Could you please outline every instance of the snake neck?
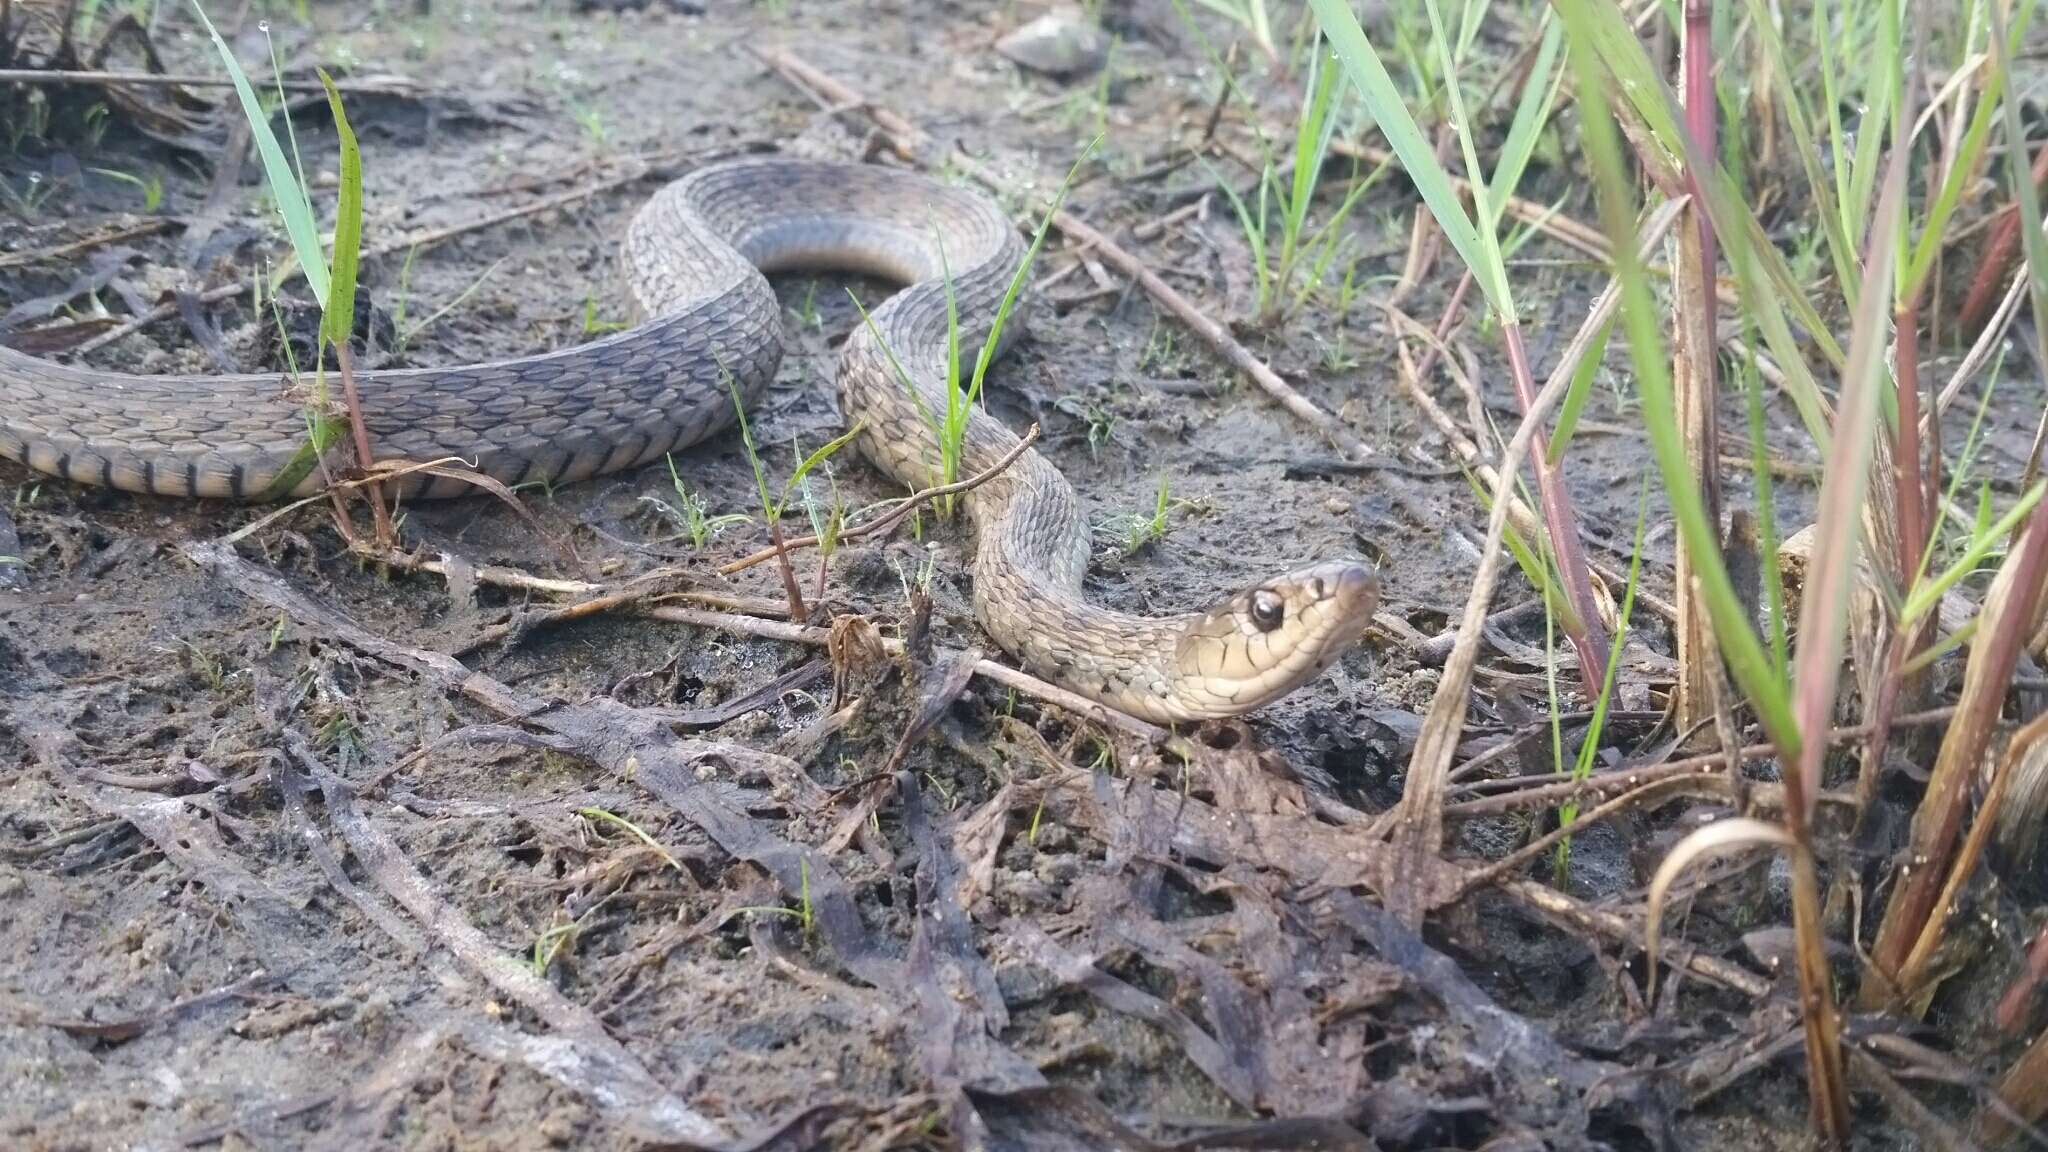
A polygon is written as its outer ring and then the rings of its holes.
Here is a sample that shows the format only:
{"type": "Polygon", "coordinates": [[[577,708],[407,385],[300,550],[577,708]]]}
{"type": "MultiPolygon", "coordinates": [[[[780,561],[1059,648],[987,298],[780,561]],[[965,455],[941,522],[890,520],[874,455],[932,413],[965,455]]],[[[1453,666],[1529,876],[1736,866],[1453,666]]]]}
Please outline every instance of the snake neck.
{"type": "MultiPolygon", "coordinates": [[[[863,421],[862,450],[875,464],[911,490],[995,472],[965,497],[976,531],[974,606],[990,638],[1035,674],[1117,707],[1146,716],[1182,676],[1178,652],[1193,616],[1145,617],[1088,604],[1083,594],[1092,541],[1085,508],[1060,470],[1034,449],[1019,450],[1019,438],[976,404],[966,406],[952,468],[943,441],[949,405],[961,412],[949,346],[958,327],[960,386],[965,386],[1023,250],[1006,224],[990,247],[949,256],[951,300],[945,282],[914,284],[865,316],[841,350],[840,400],[847,419],[863,421]]],[[[1006,345],[1022,327],[1015,315],[1003,329],[1006,345]]]]}

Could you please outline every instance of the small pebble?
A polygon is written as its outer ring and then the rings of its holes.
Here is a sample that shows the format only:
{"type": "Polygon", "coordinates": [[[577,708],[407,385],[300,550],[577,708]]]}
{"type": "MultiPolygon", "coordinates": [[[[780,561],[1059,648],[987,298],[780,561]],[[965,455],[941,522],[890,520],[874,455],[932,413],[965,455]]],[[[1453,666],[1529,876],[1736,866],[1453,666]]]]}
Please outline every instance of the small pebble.
{"type": "Polygon", "coordinates": [[[1108,51],[1107,39],[1102,30],[1077,7],[1062,6],[1023,25],[996,42],[996,51],[1021,67],[1053,77],[1070,78],[1094,73],[1106,63],[1108,51]]]}

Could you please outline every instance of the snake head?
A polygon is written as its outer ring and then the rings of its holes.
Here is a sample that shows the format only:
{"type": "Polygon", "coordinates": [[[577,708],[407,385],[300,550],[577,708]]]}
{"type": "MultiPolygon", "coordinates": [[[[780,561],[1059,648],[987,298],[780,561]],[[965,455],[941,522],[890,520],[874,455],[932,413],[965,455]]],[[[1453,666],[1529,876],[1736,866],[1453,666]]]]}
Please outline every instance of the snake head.
{"type": "Polygon", "coordinates": [[[1273,579],[1238,593],[1193,619],[1180,641],[1176,655],[1182,675],[1180,695],[1192,720],[1242,714],[1279,698],[1321,673],[1363,634],[1380,597],[1377,574],[1363,563],[1340,561],[1320,564],[1273,579]]]}

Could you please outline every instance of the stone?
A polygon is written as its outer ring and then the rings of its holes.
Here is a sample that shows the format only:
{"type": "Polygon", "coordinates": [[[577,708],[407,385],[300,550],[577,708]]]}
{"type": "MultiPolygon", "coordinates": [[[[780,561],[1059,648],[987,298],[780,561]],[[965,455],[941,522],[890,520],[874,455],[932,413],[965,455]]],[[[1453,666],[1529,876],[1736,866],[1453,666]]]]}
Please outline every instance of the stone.
{"type": "Polygon", "coordinates": [[[1108,54],[1108,40],[1102,29],[1075,7],[1062,6],[1053,9],[1007,34],[995,44],[997,52],[1025,69],[1056,78],[1074,78],[1090,74],[1105,66],[1108,54]]]}

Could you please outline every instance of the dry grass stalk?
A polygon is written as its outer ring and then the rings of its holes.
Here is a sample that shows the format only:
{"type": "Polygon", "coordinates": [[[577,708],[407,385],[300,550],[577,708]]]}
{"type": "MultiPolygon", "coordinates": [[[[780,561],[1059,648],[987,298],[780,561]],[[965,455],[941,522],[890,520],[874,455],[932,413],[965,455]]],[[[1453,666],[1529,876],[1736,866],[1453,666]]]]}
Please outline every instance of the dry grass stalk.
{"type": "Polygon", "coordinates": [[[1933,991],[1927,970],[1944,940],[1951,915],[1958,910],[1963,886],[1969,881],[2001,821],[2007,799],[2025,761],[2048,734],[2048,714],[2036,718],[2013,737],[1990,784],[1972,827],[1953,863],[1934,910],[1909,954],[1897,981],[1899,985],[1912,990],[1915,1015],[1922,1014],[1933,991]]]}
{"type": "Polygon", "coordinates": [[[1916,985],[1918,973],[1908,961],[1927,950],[1919,945],[1937,917],[1939,895],[1947,889],[1951,855],[1970,804],[1969,787],[1991,744],[2026,635],[2022,622],[2030,622],[2048,579],[2048,501],[2033,511],[2018,545],[2009,551],[1985,599],[1977,644],[1972,645],[1954,720],[1944,738],[1926,792],[1912,822],[1907,859],[1886,908],[1872,950],[1871,975],[1860,992],[1860,1005],[1871,1010],[1924,1003],[1924,990],[1916,985]]]}
{"type": "Polygon", "coordinates": [[[2010,1119],[1994,1108],[1985,1109],[1978,1121],[1978,1133],[1987,1146],[1995,1147],[2011,1142],[2018,1133],[2014,1119],[2032,1125],[2048,1114],[2048,1031],[2034,1040],[2000,1080],[1996,1093],[2014,1115],[2010,1119]]]}
{"type": "MultiPolygon", "coordinates": [[[[1718,533],[1721,509],[1718,460],[1721,454],[1716,416],[1717,322],[1716,275],[1717,249],[1711,220],[1696,200],[1668,247],[1672,267],[1673,379],[1677,415],[1690,471],[1718,533]]],[[[1676,547],[1674,587],[1678,619],[1676,630],[1676,724],[1684,730],[1725,716],[1718,650],[1707,613],[1691,577],[1694,562],[1682,537],[1676,547]]],[[[1685,124],[1704,154],[1715,154],[1716,109],[1711,61],[1711,9],[1701,0],[1686,0],[1683,11],[1681,59],[1685,124]]],[[[1719,732],[1724,747],[1734,746],[1732,730],[1719,732]]]]}
{"type": "MultiPolygon", "coordinates": [[[[1511,487],[1497,482],[1482,552],[1452,650],[1417,739],[1401,801],[1373,825],[1373,835],[1388,835],[1396,850],[1385,857],[1390,868],[1403,869],[1410,861],[1439,859],[1442,847],[1445,791],[1466,712],[1485,619],[1502,563],[1504,531],[1514,502],[1511,487]]],[[[1612,286],[1603,293],[1549,379],[1531,401],[1498,466],[1503,482],[1515,476],[1533,446],[1540,442],[1541,423],[1570,388],[1579,359],[1619,304],[1619,290],[1612,286]]],[[[1389,911],[1415,926],[1429,910],[1418,887],[1392,873],[1379,884],[1389,911]]],[[[1660,206],[1641,231],[1644,247],[1653,247],[1677,218],[1683,199],[1660,206]]]]}
{"type": "MultiPolygon", "coordinates": [[[[1711,228],[1703,213],[1693,207],[1669,243],[1673,266],[1673,379],[1679,423],[1691,471],[1717,524],[1719,520],[1718,435],[1715,418],[1715,375],[1717,351],[1714,320],[1717,304],[1709,289],[1712,273],[1705,261],[1713,246],[1701,234],[1711,228]]],[[[1695,562],[1681,537],[1675,551],[1674,593],[1678,618],[1675,629],[1678,676],[1675,693],[1676,722],[1681,729],[1691,729],[1724,715],[1726,696],[1719,649],[1714,640],[1710,618],[1692,578],[1695,562]]],[[[1723,745],[1729,745],[1731,732],[1719,732],[1723,745]]]]}

